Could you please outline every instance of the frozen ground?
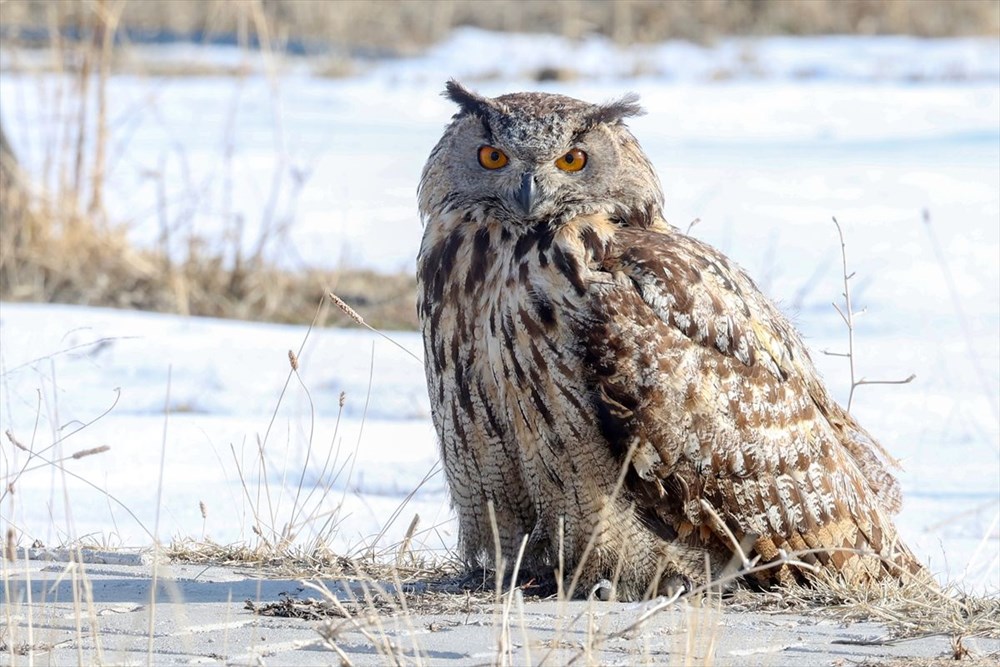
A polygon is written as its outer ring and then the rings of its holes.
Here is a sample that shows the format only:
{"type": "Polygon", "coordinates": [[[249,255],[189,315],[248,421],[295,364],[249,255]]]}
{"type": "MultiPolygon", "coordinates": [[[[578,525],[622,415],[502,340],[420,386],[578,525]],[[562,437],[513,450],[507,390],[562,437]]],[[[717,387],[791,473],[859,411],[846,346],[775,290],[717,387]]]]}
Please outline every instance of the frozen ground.
{"type": "MultiPolygon", "coordinates": [[[[356,615],[351,623],[310,602],[329,599],[295,579],[267,578],[226,567],[185,564],[159,566],[155,585],[152,566],[96,562],[80,566],[86,573],[91,614],[82,624],[88,631],[80,632],[79,610],[74,608],[74,581],[59,574],[64,564],[32,561],[10,573],[9,586],[20,593],[10,607],[7,642],[34,640],[34,661],[50,665],[109,664],[190,665],[194,664],[327,666],[332,664],[371,665],[399,664],[472,666],[490,664],[525,665],[595,664],[612,666],[695,665],[785,667],[826,667],[839,664],[873,664],[893,666],[944,665],[953,654],[952,636],[931,632],[899,642],[879,642],[892,631],[880,622],[844,623],[839,618],[810,614],[677,604],[651,612],[664,599],[643,603],[532,600],[513,595],[508,624],[503,624],[492,602],[477,597],[464,604],[409,595],[407,613],[375,612],[376,620],[349,600],[363,599],[363,586],[340,581],[317,581],[356,615]],[[254,615],[244,607],[244,600],[264,609],[292,601],[300,610],[327,612],[328,620],[254,615]],[[336,644],[343,661],[320,636],[336,644]],[[156,605],[147,604],[155,590],[156,605]]],[[[996,637],[963,637],[962,644],[974,657],[962,658],[961,667],[994,667],[1000,646],[996,637]]]]}
{"type": "MultiPolygon", "coordinates": [[[[558,49],[540,59],[509,58],[494,72],[470,56],[483,41],[514,53],[548,54],[553,45],[465,32],[421,59],[380,64],[351,79],[314,78],[304,66],[287,66],[278,78],[111,78],[109,92],[112,144],[107,202],[113,219],[129,222],[137,243],[155,243],[166,227],[178,239],[193,231],[214,238],[241,225],[249,245],[268,226],[294,220],[277,260],[293,264],[352,264],[411,271],[421,230],[413,197],[423,162],[453,110],[438,94],[447,75],[458,75],[485,93],[540,87],[596,101],[639,91],[649,114],[630,123],[661,173],[670,221],[683,227],[699,217],[693,232],[731,254],[796,319],[835,394],[846,401],[849,374],[843,361],[818,352],[844,349],[847,334],[830,304],[842,291],[833,214],[845,227],[857,306],[869,309],[858,325],[858,372],[872,379],[918,376],[910,386],[860,388],[853,411],[904,463],[901,533],[944,579],[960,579],[977,590],[1000,591],[1000,190],[1000,52],[994,40],[802,40],[722,43],[714,52],[679,44],[624,55],[601,43],[583,43],[575,60],[558,49]],[[542,66],[569,64],[582,73],[578,81],[538,85],[522,78],[542,66]],[[268,217],[271,191],[279,195],[268,217]]],[[[0,502],[1,516],[24,536],[50,544],[81,537],[133,546],[182,536],[227,542],[251,540],[251,507],[259,507],[265,524],[304,523],[291,509],[305,460],[305,489],[331,485],[323,511],[339,508],[335,548],[344,552],[370,542],[401,504],[407,503],[381,543],[397,541],[416,512],[427,548],[451,546],[455,538],[441,474],[432,474],[411,500],[405,498],[435,468],[436,454],[420,365],[396,347],[363,331],[312,331],[301,357],[301,384],[294,380],[278,403],[289,371],[287,353],[305,340],[306,329],[69,307],[3,304],[0,308],[0,426],[25,444],[53,459],[105,444],[109,452],[66,462],[67,475],[33,461],[0,502]],[[331,446],[344,469],[336,479],[316,479],[331,446]],[[258,439],[268,463],[263,473],[257,463],[258,439]]],[[[62,145],[68,107],[64,80],[52,75],[16,75],[5,52],[0,88],[0,112],[17,151],[39,182],[55,182],[45,159],[62,145]]],[[[0,463],[5,485],[27,462],[25,453],[4,442],[0,463]]],[[[421,347],[414,333],[391,334],[419,357],[421,347]]]]}

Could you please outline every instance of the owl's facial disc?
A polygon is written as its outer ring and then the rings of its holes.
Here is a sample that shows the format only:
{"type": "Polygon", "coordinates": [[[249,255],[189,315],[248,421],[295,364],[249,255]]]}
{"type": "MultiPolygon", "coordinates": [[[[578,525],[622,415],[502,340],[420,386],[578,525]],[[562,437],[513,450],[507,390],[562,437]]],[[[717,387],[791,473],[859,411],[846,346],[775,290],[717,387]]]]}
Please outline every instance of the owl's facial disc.
{"type": "Polygon", "coordinates": [[[609,103],[593,104],[556,94],[531,92],[506,94],[492,99],[469,91],[454,81],[449,81],[446,95],[461,108],[426,165],[420,193],[422,209],[431,212],[466,208],[476,210],[497,221],[517,227],[543,222],[558,225],[577,216],[602,213],[627,218],[635,211],[654,210],[663,199],[653,170],[623,123],[623,119],[642,113],[633,95],[609,103]],[[448,187],[436,188],[430,185],[441,183],[448,187]]]}

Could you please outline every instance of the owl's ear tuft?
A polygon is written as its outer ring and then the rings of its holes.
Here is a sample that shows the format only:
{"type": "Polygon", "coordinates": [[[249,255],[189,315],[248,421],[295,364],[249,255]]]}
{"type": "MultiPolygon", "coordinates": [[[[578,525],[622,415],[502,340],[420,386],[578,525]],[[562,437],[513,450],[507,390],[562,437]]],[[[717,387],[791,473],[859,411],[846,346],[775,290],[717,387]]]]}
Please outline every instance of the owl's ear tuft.
{"type": "Polygon", "coordinates": [[[483,117],[490,106],[489,100],[467,89],[454,79],[450,79],[446,84],[446,90],[441,94],[460,106],[462,113],[468,113],[483,117]]]}
{"type": "Polygon", "coordinates": [[[639,103],[639,96],[635,93],[628,93],[620,99],[600,105],[596,105],[592,111],[587,114],[588,125],[605,124],[611,124],[619,122],[625,118],[645,115],[644,110],[639,103]]]}

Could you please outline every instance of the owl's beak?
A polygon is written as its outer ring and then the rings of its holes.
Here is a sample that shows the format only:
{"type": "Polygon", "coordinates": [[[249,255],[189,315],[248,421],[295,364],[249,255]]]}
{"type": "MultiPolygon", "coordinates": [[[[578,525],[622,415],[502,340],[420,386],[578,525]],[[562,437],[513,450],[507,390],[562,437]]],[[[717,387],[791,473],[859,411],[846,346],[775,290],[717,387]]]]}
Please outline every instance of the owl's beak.
{"type": "Polygon", "coordinates": [[[530,215],[532,207],[535,201],[536,189],[534,174],[530,171],[525,173],[522,177],[519,190],[516,193],[515,198],[522,210],[526,215],[530,215]]]}

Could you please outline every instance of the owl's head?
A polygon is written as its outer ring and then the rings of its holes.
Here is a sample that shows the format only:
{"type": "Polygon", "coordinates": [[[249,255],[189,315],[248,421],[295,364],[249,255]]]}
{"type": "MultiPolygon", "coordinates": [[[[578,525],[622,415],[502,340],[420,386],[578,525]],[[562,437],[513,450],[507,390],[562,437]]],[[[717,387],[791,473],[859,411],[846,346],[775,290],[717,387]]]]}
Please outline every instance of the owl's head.
{"type": "Polygon", "coordinates": [[[448,82],[444,95],[459,105],[459,110],[431,154],[423,172],[419,192],[420,208],[425,220],[455,210],[470,212],[480,221],[487,216],[502,223],[516,225],[548,221],[556,224],[580,215],[603,213],[628,224],[644,226],[661,211],[663,196],[654,169],[622,120],[643,113],[634,94],[606,104],[593,104],[561,95],[542,93],[512,93],[489,99],[472,92],[453,80],[448,82]]]}

